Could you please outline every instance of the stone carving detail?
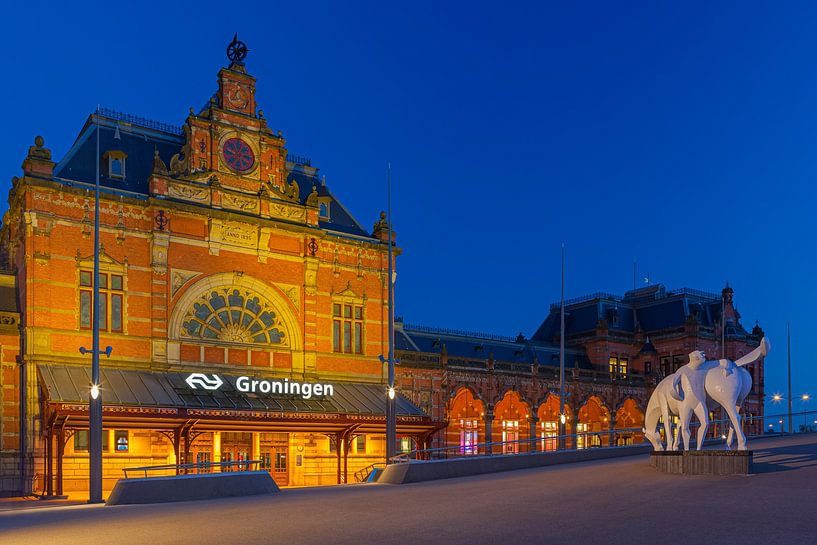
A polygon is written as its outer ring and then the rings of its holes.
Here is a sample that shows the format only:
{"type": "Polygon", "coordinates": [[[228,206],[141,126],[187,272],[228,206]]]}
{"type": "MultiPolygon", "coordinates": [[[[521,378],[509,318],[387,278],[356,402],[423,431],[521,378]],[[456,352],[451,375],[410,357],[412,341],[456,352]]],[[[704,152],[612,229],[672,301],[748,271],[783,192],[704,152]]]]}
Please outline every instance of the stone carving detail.
{"type": "Polygon", "coordinates": [[[184,173],[188,171],[188,161],[186,156],[178,153],[171,156],[170,167],[170,175],[177,176],[184,173]]]}
{"type": "Polygon", "coordinates": [[[301,207],[284,204],[271,203],[270,208],[270,215],[273,217],[283,219],[301,221],[305,221],[306,217],[305,209],[301,207]]]}
{"type": "Polygon", "coordinates": [[[656,428],[659,418],[664,419],[668,450],[677,450],[679,441],[677,437],[672,441],[671,428],[667,425],[671,416],[679,416],[679,433],[682,437],[685,451],[689,449],[691,415],[695,414],[700,422],[697,437],[697,449],[701,450],[709,423],[709,412],[720,406],[728,416],[731,424],[727,439],[727,448],[731,445],[733,438],[737,436],[738,450],[746,450],[746,438],[742,430],[740,408],[752,387],[751,375],[744,366],[766,356],[771,347],[765,336],[756,349],[736,361],[725,359],[707,361],[703,352],[697,350],[689,354],[690,361],[673,374],[663,379],[650,398],[645,416],[645,436],[652,444],[655,450],[665,450],[656,428]]]}
{"type": "Polygon", "coordinates": [[[278,285],[276,286],[292,301],[296,308],[299,308],[300,291],[298,287],[294,286],[278,285]]]}
{"type": "Polygon", "coordinates": [[[16,327],[19,322],[19,314],[15,313],[7,312],[0,312],[0,327],[6,327],[4,328],[12,327],[16,327]]]}
{"type": "Polygon", "coordinates": [[[222,202],[225,207],[249,213],[258,213],[259,205],[257,198],[240,196],[225,192],[222,195],[222,202]]]}
{"type": "Polygon", "coordinates": [[[154,157],[153,164],[152,173],[158,175],[167,175],[168,171],[167,167],[164,162],[161,158],[157,148],[154,152],[154,157]]]}
{"type": "Polygon", "coordinates": [[[319,203],[318,194],[316,185],[313,185],[312,191],[306,200],[306,206],[313,207],[317,208],[319,203]]]}
{"type": "Polygon", "coordinates": [[[173,269],[171,277],[171,297],[174,297],[179,290],[189,281],[199,275],[200,273],[192,271],[188,271],[179,269],[173,269]]]}
{"type": "Polygon", "coordinates": [[[151,265],[154,272],[159,275],[164,275],[167,271],[167,255],[169,243],[169,235],[165,232],[154,232],[151,247],[152,260],[151,265]]]}
{"type": "Polygon", "coordinates": [[[125,240],[125,234],[124,213],[121,204],[117,215],[118,220],[116,227],[117,231],[116,240],[117,244],[122,245],[125,240]]]}
{"type": "Polygon", "coordinates": [[[209,199],[209,191],[205,188],[197,187],[182,183],[170,183],[168,186],[168,196],[175,198],[202,203],[206,203],[209,199]]]}
{"type": "Polygon", "coordinates": [[[388,222],[386,216],[386,211],[381,211],[378,221],[376,221],[373,227],[373,235],[377,237],[382,233],[386,232],[388,229],[388,222]]]}
{"type": "Polygon", "coordinates": [[[281,187],[276,183],[274,174],[269,174],[270,179],[266,186],[266,189],[278,198],[284,200],[295,203],[300,203],[300,190],[297,181],[293,178],[288,184],[285,180],[281,183],[281,187]]]}
{"type": "Polygon", "coordinates": [[[83,207],[83,217],[81,221],[82,225],[82,234],[84,238],[88,238],[90,236],[91,232],[90,211],[90,207],[87,201],[86,201],[83,207]]]}
{"type": "MultiPolygon", "coordinates": [[[[85,206],[89,201],[81,197],[70,197],[66,199],[64,194],[47,191],[32,191],[33,200],[47,202],[60,207],[71,209],[84,210],[85,206]]],[[[152,218],[145,209],[133,208],[129,208],[124,212],[123,217],[131,219],[135,219],[143,221],[148,221],[152,218]]],[[[108,205],[103,201],[101,204],[101,219],[108,215],[117,215],[118,211],[118,206],[108,205]]]]}
{"type": "Polygon", "coordinates": [[[214,289],[210,289],[201,295],[187,312],[182,322],[181,334],[183,338],[245,344],[269,344],[286,346],[288,340],[283,324],[273,306],[266,298],[250,290],[234,287],[225,287],[214,289]]]}
{"type": "Polygon", "coordinates": [[[222,228],[221,233],[222,241],[227,244],[256,249],[257,245],[257,233],[255,229],[244,224],[233,222],[224,222],[222,228]]]}

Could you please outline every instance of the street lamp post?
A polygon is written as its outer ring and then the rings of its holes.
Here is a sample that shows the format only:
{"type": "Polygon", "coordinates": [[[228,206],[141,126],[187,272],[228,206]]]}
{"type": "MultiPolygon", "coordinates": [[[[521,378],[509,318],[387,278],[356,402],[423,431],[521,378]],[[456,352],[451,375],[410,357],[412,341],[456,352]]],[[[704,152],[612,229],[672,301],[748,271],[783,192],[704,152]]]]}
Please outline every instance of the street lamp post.
{"type": "MultiPolygon", "coordinates": [[[[96,163],[95,186],[94,245],[93,293],[92,302],[92,348],[89,350],[84,347],[79,348],[81,354],[91,353],[92,359],[91,382],[89,393],[89,503],[102,503],[102,436],[103,432],[102,419],[102,395],[100,381],[100,319],[99,315],[100,303],[99,278],[100,240],[100,134],[99,109],[98,106],[95,117],[96,129],[96,163]]],[[[112,349],[109,345],[104,352],[109,357],[112,349]]]]}
{"type": "Polygon", "coordinates": [[[803,432],[807,432],[806,413],[806,404],[809,400],[811,395],[807,394],[802,394],[801,399],[803,403],[803,422],[804,420],[803,428],[803,432]]]}
{"type": "Polygon", "coordinates": [[[100,214],[100,137],[99,108],[97,108],[96,121],[96,163],[95,186],[94,241],[93,293],[92,320],[93,325],[92,342],[92,382],[89,394],[89,503],[102,503],[102,396],[99,390],[100,378],[99,350],[100,346],[99,333],[99,311],[100,307],[99,274],[100,214]]]}
{"type": "Polygon", "coordinates": [[[388,358],[386,359],[381,355],[379,359],[383,363],[388,362],[388,372],[387,376],[388,386],[386,400],[386,464],[391,463],[393,458],[396,454],[396,404],[395,379],[394,330],[394,291],[395,275],[393,263],[393,248],[391,214],[391,190],[390,167],[389,163],[387,178],[387,211],[388,277],[388,358]]]}
{"type": "Polygon", "coordinates": [[[793,433],[792,410],[792,398],[791,371],[791,334],[790,323],[787,323],[787,368],[788,390],[788,427],[789,433],[793,433]]]}

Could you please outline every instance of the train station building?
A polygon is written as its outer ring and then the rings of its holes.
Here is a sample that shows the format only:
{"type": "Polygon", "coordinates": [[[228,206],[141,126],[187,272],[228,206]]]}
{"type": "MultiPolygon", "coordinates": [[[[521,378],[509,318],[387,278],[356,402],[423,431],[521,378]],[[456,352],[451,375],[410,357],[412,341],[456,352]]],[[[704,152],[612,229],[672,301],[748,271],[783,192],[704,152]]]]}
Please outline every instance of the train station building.
{"type": "MultiPolygon", "coordinates": [[[[112,347],[102,363],[104,489],[110,490],[125,468],[183,463],[258,460],[282,487],[344,483],[385,458],[386,369],[377,356],[388,353],[388,224],[376,209],[362,224],[341,204],[342,182],[330,187],[309,159],[290,154],[283,133],[272,129],[255,99],[256,79],[236,60],[218,72],[214,92],[201,109],[191,109],[180,127],[108,110],[91,113],[65,156],[56,159],[39,135],[24,158],[21,177],[13,177],[0,240],[0,495],[27,494],[34,490],[67,495],[87,493],[90,357],[79,349],[90,348],[93,313],[99,312],[102,347],[112,347]],[[100,307],[93,309],[93,187],[98,168],[101,186],[100,307]]],[[[396,323],[399,451],[445,446],[460,454],[484,454],[486,442],[507,442],[494,450],[513,452],[554,449],[559,403],[558,308],[554,306],[534,335],[507,337],[396,323]]],[[[658,378],[678,367],[695,348],[736,358],[757,346],[763,331],[743,329],[728,287],[718,294],[651,286],[622,295],[597,294],[568,302],[566,414],[572,449],[638,442],[647,399],[658,378]]],[[[756,383],[744,411],[762,415],[763,375],[761,360],[751,369],[756,383]]]]}

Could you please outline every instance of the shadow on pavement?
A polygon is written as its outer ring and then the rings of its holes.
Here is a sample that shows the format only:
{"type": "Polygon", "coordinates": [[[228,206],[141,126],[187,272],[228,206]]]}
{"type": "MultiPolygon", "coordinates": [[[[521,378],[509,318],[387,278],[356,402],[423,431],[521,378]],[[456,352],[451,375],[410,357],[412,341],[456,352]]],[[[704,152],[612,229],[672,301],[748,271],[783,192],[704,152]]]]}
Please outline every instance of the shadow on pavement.
{"type": "Polygon", "coordinates": [[[813,444],[805,444],[801,445],[790,445],[773,448],[766,448],[754,453],[753,472],[757,474],[777,472],[794,470],[817,466],[817,445],[813,444]]]}

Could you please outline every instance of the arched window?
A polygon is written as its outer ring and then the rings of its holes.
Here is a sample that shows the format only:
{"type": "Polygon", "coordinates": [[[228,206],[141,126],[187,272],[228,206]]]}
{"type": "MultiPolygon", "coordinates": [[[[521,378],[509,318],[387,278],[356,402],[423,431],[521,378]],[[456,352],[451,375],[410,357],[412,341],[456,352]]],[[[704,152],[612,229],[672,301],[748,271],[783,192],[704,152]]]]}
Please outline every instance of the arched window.
{"type": "Polygon", "coordinates": [[[285,334],[282,322],[270,303],[261,296],[250,291],[233,288],[223,288],[214,290],[209,290],[196,300],[188,311],[182,323],[181,333],[183,337],[205,340],[251,344],[272,344],[279,345],[285,343],[285,334]]]}

